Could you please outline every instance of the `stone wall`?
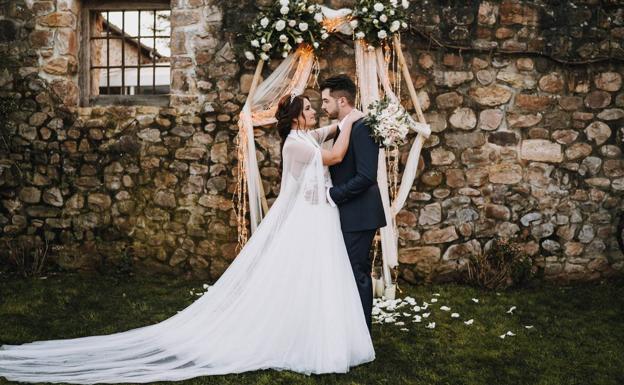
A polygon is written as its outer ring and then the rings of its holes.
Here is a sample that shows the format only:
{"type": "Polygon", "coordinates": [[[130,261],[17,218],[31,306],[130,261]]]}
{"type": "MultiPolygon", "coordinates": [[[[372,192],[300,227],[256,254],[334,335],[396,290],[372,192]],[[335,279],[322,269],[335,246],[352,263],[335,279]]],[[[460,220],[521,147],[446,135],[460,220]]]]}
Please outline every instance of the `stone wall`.
{"type": "MultiPolygon", "coordinates": [[[[461,7],[423,0],[414,13],[414,29],[403,35],[404,49],[424,110],[434,132],[423,150],[422,170],[404,210],[399,215],[402,277],[410,281],[451,280],[465,265],[468,254],[479,252],[493,236],[513,236],[538,262],[550,279],[597,279],[623,271],[624,257],[617,247],[615,231],[623,207],[624,159],[622,152],[624,117],[623,58],[624,6],[602,1],[549,2],[475,1],[461,7]]],[[[232,202],[236,179],[236,122],[255,67],[240,56],[243,28],[265,1],[245,1],[226,7],[212,0],[172,0],[172,93],[169,107],[139,106],[78,107],[79,0],[0,1],[0,97],[12,96],[20,106],[3,124],[0,148],[0,238],[19,240],[32,244],[46,240],[52,245],[51,256],[63,267],[85,269],[130,258],[139,269],[217,279],[236,254],[236,225],[232,202]]],[[[256,129],[260,170],[271,202],[279,190],[279,138],[272,128],[256,129]]],[[[340,72],[355,73],[351,39],[333,38],[320,59],[321,78],[340,72]]],[[[330,1],[330,7],[350,6],[352,2],[330,1]]],[[[264,75],[279,64],[273,60],[264,75]]],[[[315,101],[319,92],[308,91],[315,101]]]]}

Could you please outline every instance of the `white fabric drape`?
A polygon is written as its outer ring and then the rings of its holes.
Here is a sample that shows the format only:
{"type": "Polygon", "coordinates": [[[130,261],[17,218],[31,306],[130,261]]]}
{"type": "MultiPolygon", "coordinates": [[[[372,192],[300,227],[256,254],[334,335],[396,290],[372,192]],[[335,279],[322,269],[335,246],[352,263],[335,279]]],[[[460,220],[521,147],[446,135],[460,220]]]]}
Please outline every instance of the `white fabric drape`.
{"type": "Polygon", "coordinates": [[[268,125],[277,122],[274,117],[280,97],[293,92],[300,93],[304,91],[312,70],[314,61],[314,55],[311,50],[301,47],[289,56],[275,69],[271,75],[258,86],[253,96],[253,101],[248,98],[242,109],[239,119],[239,139],[244,146],[244,152],[251,225],[252,232],[254,232],[264,216],[262,205],[263,196],[260,175],[257,162],[254,135],[254,126],[268,125]]]}

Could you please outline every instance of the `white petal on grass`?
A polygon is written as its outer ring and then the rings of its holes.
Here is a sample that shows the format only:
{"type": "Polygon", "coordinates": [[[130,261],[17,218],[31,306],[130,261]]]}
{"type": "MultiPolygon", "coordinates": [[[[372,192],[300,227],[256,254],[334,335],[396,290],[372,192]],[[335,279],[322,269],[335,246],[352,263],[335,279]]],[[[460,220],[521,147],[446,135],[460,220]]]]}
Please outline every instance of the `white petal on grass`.
{"type": "Polygon", "coordinates": [[[525,325],[524,327],[527,329],[531,329],[535,326],[531,325],[525,325]]]}
{"type": "Polygon", "coordinates": [[[419,306],[415,306],[411,309],[415,312],[417,312],[421,311],[421,307],[419,306]]]}
{"type": "Polygon", "coordinates": [[[508,332],[507,330],[506,335],[511,336],[515,336],[515,334],[513,332],[509,331],[508,332]]]}
{"type": "Polygon", "coordinates": [[[507,334],[503,334],[499,336],[501,339],[505,339],[506,335],[507,334]]]}
{"type": "Polygon", "coordinates": [[[512,306],[507,312],[508,314],[512,314],[513,312],[516,308],[516,306],[512,306]]]}
{"type": "Polygon", "coordinates": [[[395,325],[400,326],[402,326],[406,324],[402,321],[398,321],[400,322],[395,322],[395,325]]]}
{"type": "Polygon", "coordinates": [[[439,300],[437,298],[433,298],[429,301],[431,301],[431,303],[435,303],[439,300]]]}
{"type": "Polygon", "coordinates": [[[474,322],[474,320],[472,319],[469,320],[464,322],[466,325],[472,325],[474,322]]]}
{"type": "Polygon", "coordinates": [[[458,318],[460,317],[459,313],[452,313],[451,316],[453,318],[458,318]]]}
{"type": "Polygon", "coordinates": [[[402,328],[399,330],[404,331],[409,331],[409,329],[407,328],[402,328]]]}
{"type": "Polygon", "coordinates": [[[423,318],[427,318],[429,317],[431,313],[423,313],[422,316],[423,318]]]}
{"type": "Polygon", "coordinates": [[[475,298],[472,298],[472,301],[476,303],[479,303],[479,299],[475,298]]]}
{"type": "Polygon", "coordinates": [[[441,295],[438,293],[433,293],[433,296],[439,297],[441,295]]]}
{"type": "Polygon", "coordinates": [[[451,309],[451,308],[444,305],[440,307],[440,310],[446,311],[450,311],[451,309]]]}
{"type": "Polygon", "coordinates": [[[435,322],[430,322],[426,327],[426,328],[433,329],[434,329],[436,325],[435,322]]]}

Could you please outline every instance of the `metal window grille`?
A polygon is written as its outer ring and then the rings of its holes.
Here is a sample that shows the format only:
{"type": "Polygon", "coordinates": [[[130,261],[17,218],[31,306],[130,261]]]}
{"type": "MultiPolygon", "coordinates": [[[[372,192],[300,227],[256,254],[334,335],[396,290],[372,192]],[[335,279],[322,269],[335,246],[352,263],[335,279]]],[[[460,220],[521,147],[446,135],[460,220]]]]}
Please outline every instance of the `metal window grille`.
{"type": "Polygon", "coordinates": [[[169,93],[170,73],[170,64],[168,55],[159,51],[159,47],[168,46],[170,41],[170,10],[156,9],[100,9],[92,12],[93,20],[99,23],[94,27],[102,29],[97,33],[92,33],[90,37],[91,46],[98,49],[91,49],[91,55],[90,66],[92,81],[97,83],[100,95],[156,95],[169,93]]]}

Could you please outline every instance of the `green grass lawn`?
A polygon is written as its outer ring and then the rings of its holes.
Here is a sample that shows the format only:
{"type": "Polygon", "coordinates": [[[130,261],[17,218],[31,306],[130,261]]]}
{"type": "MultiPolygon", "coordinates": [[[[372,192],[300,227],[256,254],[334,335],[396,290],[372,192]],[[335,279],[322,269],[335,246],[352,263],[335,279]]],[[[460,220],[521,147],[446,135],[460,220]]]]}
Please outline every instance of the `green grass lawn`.
{"type": "MultiPolygon", "coordinates": [[[[420,304],[433,298],[439,299],[426,310],[432,314],[420,323],[406,322],[403,327],[392,324],[374,324],[373,335],[377,357],[374,362],[354,368],[348,374],[307,376],[289,372],[263,371],[234,375],[197,378],[181,382],[185,384],[508,384],[624,384],[624,280],[565,286],[544,284],[521,290],[488,292],[461,285],[402,286],[402,296],[411,295],[420,304]],[[516,336],[498,337],[511,330],[516,336]],[[425,328],[429,322],[437,323],[434,329],[425,328]],[[449,313],[438,308],[443,305],[450,307],[449,313]],[[451,312],[459,312],[460,318],[451,318],[451,312]],[[472,325],[463,324],[467,319],[475,319],[472,325]],[[513,313],[506,313],[511,306],[517,306],[513,313]]],[[[63,274],[41,279],[23,279],[0,274],[0,344],[18,344],[31,341],[107,334],[156,323],[169,317],[188,305],[196,298],[190,291],[201,291],[203,281],[177,281],[169,277],[136,277],[63,274]]],[[[0,378],[0,384],[11,383],[0,378]]]]}

